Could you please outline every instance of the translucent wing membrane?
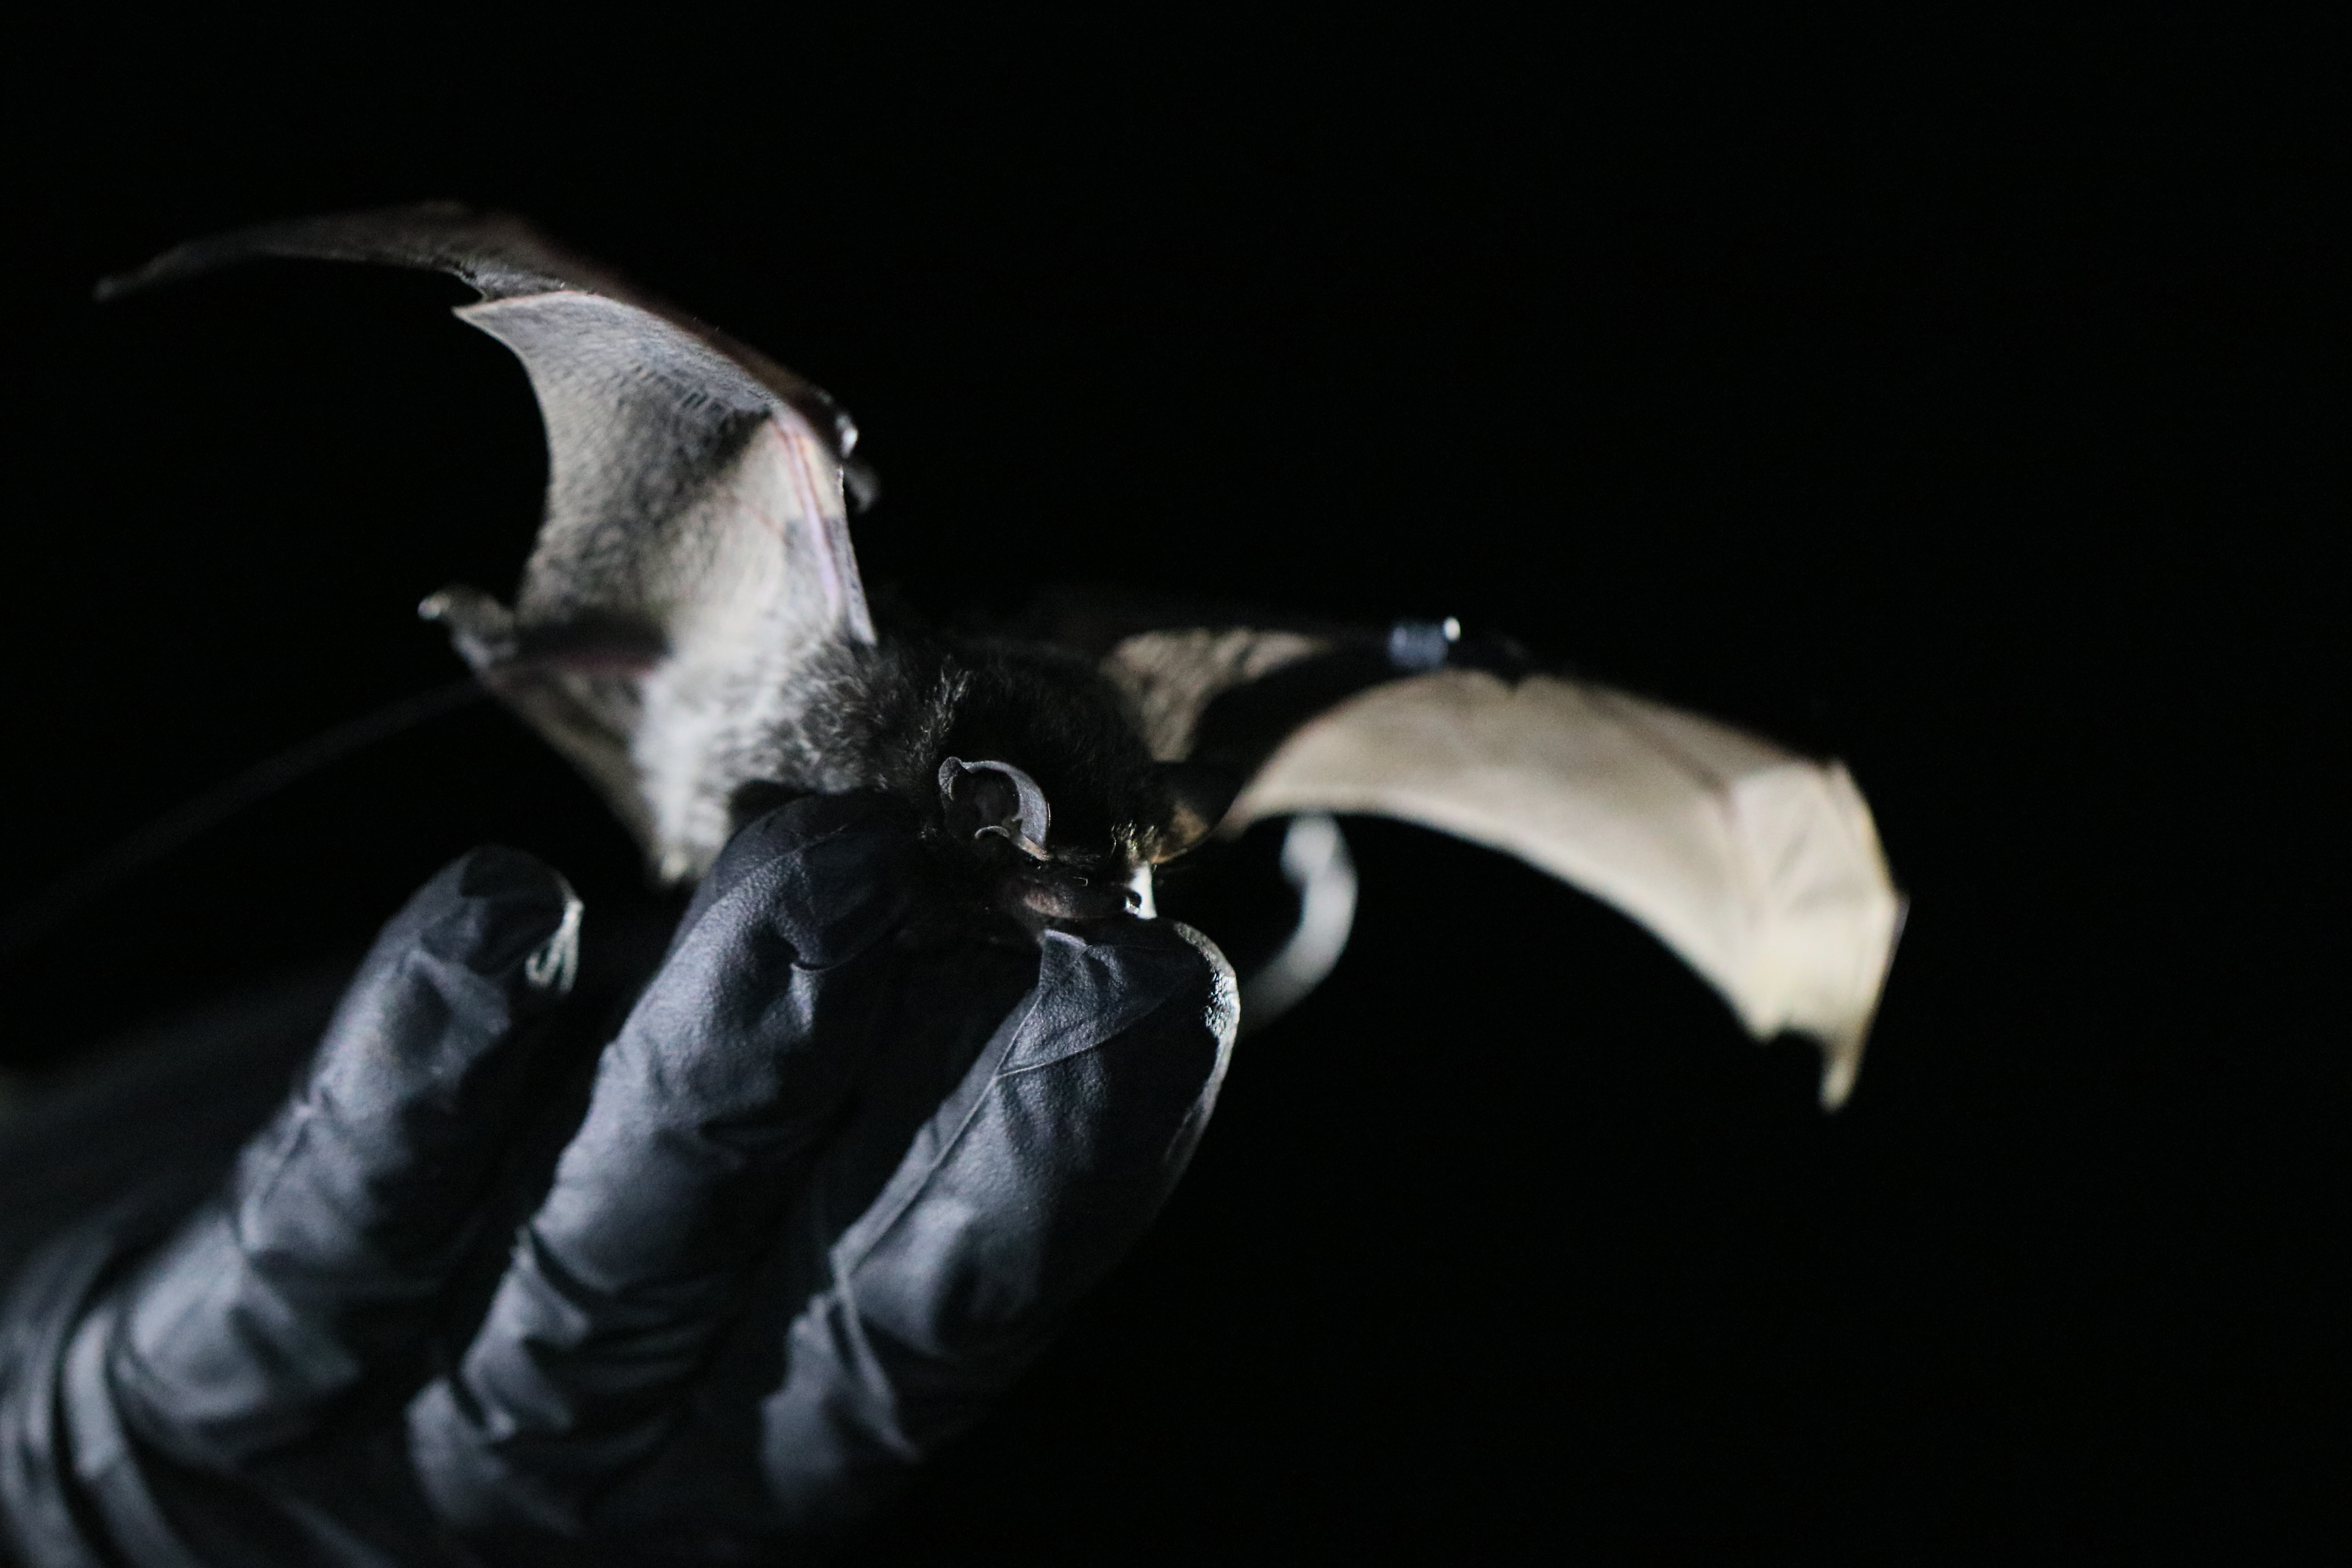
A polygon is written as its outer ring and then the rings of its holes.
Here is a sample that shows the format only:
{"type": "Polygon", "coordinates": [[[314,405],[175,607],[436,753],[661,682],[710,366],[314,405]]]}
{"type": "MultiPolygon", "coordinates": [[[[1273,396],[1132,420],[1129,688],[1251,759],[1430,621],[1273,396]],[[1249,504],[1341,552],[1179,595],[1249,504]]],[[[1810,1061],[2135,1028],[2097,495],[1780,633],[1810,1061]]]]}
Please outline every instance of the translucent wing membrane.
{"type": "Polygon", "coordinates": [[[186,244],[100,290],[111,294],[257,257],[304,257],[437,269],[467,280],[486,297],[458,315],[513,350],[528,372],[546,424],[551,469],[544,523],[512,609],[475,589],[450,589],[426,602],[486,681],[596,783],[667,878],[698,874],[726,840],[728,798],[740,784],[773,774],[775,737],[791,723],[802,673],[829,648],[875,639],[845,524],[845,472],[856,429],[820,390],[509,217],[439,204],[269,225],[186,244]]]}
{"type": "Polygon", "coordinates": [[[1833,1108],[1851,1091],[1903,917],[1904,902],[1894,888],[1867,805],[1843,766],[1807,760],[1728,726],[1603,687],[1526,668],[1514,650],[1496,670],[1447,665],[1452,639],[1360,634],[1354,639],[1230,627],[1173,627],[1135,634],[1112,647],[1104,664],[1162,757],[1214,756],[1243,776],[1222,831],[1231,836],[1265,818],[1350,812],[1406,820],[1513,854],[1617,908],[1654,933],[1725,996],[1748,1029],[1761,1038],[1789,1028],[1814,1037],[1823,1048],[1822,1101],[1833,1108]]]}

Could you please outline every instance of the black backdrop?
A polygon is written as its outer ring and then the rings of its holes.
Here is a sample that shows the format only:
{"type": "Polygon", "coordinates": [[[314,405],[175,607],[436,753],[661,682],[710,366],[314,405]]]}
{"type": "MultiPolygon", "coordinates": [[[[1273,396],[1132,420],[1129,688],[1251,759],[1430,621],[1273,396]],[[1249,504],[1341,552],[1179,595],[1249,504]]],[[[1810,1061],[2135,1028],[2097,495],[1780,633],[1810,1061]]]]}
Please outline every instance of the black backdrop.
{"type": "MultiPolygon", "coordinates": [[[[1614,680],[1845,759],[1870,796],[1913,914],[1867,1065],[1843,1114],[1818,1113],[1807,1047],[1748,1044],[1714,997],[1630,924],[1514,863],[1389,824],[1350,826],[1364,886],[1357,940],[1328,986],[1238,1056],[1218,1120],[1167,1219],[1014,1402],[944,1463],[868,1551],[878,1560],[1107,1561],[1251,1547],[1275,1555],[1703,1561],[1796,1549],[1900,1559],[2188,1538],[2240,1554],[2342,1525],[2341,1033],[2293,1005],[2339,959],[2319,923],[2342,877],[2337,490],[2313,466],[2341,445],[2343,129],[2320,110],[2317,38],[2103,26],[1731,35],[1703,20],[1574,44],[1469,26],[1082,30],[785,18],[754,37],[702,16],[602,49],[543,48],[516,16],[347,39],[66,28],[20,52],[10,113],[5,715],[12,828],[0,896],[28,900],[120,834],[300,738],[458,673],[414,602],[449,580],[508,589],[532,531],[543,459],[527,385],[501,349],[449,319],[446,280],[285,266],[99,310],[89,283],[187,235],[276,215],[444,195],[519,208],[829,386],[858,416],[887,497],[856,531],[866,575],[929,608],[1013,604],[1047,580],[1164,586],[1357,618],[1454,614],[1614,680]]],[[[643,897],[631,851],[580,784],[494,710],[467,710],[335,766],[175,854],[6,958],[5,1060],[32,1079],[159,1010],[347,953],[435,864],[485,837],[529,845],[570,870],[596,911],[643,897]]]]}

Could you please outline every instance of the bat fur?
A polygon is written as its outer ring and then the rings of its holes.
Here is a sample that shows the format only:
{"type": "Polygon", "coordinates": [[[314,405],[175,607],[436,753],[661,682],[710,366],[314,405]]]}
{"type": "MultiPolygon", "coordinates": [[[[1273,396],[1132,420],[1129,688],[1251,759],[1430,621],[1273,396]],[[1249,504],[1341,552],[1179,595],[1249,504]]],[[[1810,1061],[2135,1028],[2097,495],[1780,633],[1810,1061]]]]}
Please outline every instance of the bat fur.
{"type": "MultiPolygon", "coordinates": [[[[1702,718],[1537,668],[1514,643],[1460,641],[1454,623],[1402,623],[1387,630],[1279,628],[1194,614],[1073,601],[1022,635],[966,637],[870,614],[846,528],[848,503],[874,497],[848,416],[807,381],[509,216],[434,204],[276,223],[189,243],[100,288],[101,298],[257,257],[303,257],[437,269],[467,280],[483,297],[457,312],[522,360],[545,416],[551,472],[544,521],[512,609],[476,588],[450,588],[425,602],[482,679],[595,783],[667,879],[696,877],[751,812],[800,792],[881,791],[917,812],[943,875],[971,892],[971,907],[1033,937],[1052,923],[1152,911],[1151,868],[1255,819],[1351,811],[1395,816],[1519,855],[1640,919],[1720,990],[1753,1033],[1802,1028],[1825,1043],[1824,1101],[1834,1105],[1850,1089],[1903,916],[1863,797],[1845,772],[1702,718]]],[[[1284,858],[1304,910],[1278,993],[1293,1000],[1321,977],[1343,943],[1354,883],[1336,829],[1327,816],[1284,858]]]]}

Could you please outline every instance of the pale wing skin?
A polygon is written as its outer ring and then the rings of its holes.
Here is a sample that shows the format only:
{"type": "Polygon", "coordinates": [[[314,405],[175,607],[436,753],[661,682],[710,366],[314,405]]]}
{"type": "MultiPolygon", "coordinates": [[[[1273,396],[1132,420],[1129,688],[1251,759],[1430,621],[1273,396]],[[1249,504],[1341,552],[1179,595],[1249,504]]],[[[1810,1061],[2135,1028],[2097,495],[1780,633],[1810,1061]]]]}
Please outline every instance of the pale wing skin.
{"type": "Polygon", "coordinates": [[[1330,640],[1291,632],[1237,627],[1184,627],[1140,633],[1122,639],[1098,662],[1102,673],[1126,701],[1131,721],[1158,761],[1183,761],[1193,751],[1202,717],[1213,701],[1223,693],[1330,650],[1330,640]]]}
{"type": "Polygon", "coordinates": [[[457,314],[513,350],[528,372],[545,421],[551,470],[543,526],[511,611],[478,590],[451,589],[426,601],[483,679],[596,784],[667,879],[697,875],[724,846],[730,794],[743,782],[783,776],[778,750],[811,683],[797,679],[825,649],[875,640],[847,531],[844,483],[871,484],[847,468],[856,429],[822,392],[781,366],[569,252],[514,217],[436,204],[269,224],[181,246],[100,289],[101,298],[258,257],[306,257],[440,270],[465,279],[485,297],[457,314]]]}
{"type": "Polygon", "coordinates": [[[1226,827],[1296,812],[1367,813],[1407,820],[1514,854],[1613,905],[1648,928],[1725,995],[1748,1028],[1760,1038],[1788,1028],[1817,1037],[1824,1049],[1822,1102],[1834,1108],[1851,1091],[1903,916],[1867,805],[1842,765],[1807,761],[1727,726],[1599,686],[1538,674],[1510,682],[1476,669],[1444,668],[1364,689],[1301,726],[1278,747],[1234,802],[1226,827]]]}
{"type": "MultiPolygon", "coordinates": [[[[554,721],[557,709],[593,713],[625,751],[632,798],[623,802],[668,879],[698,875],[726,842],[729,795],[742,782],[777,776],[776,737],[790,731],[805,683],[793,679],[828,647],[875,640],[851,546],[839,461],[804,416],[733,360],[675,324],[623,301],[569,290],[485,301],[458,313],[515,351],[530,374],[547,425],[551,464],[546,517],[514,609],[515,653],[482,661],[485,673],[559,745],[578,753],[577,726],[554,721]],[[642,665],[626,660],[634,627],[649,633],[642,665]]],[[[593,777],[614,773],[607,741],[582,762],[593,777]]]]}

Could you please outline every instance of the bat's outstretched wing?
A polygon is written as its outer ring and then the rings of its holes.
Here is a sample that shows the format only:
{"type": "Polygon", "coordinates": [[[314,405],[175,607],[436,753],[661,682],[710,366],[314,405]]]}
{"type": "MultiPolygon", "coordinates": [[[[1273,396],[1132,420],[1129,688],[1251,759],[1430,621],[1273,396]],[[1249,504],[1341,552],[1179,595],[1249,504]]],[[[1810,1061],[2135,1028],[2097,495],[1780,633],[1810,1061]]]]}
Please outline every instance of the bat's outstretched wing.
{"type": "Polygon", "coordinates": [[[1717,989],[1759,1038],[1790,1028],[1816,1037],[1824,1047],[1823,1102],[1834,1108],[1851,1090],[1904,913],[1865,803],[1842,765],[1812,762],[1717,722],[1600,686],[1546,673],[1454,665],[1450,628],[1405,624],[1382,640],[1225,627],[1164,629],[1127,637],[1102,661],[1156,752],[1221,768],[1241,784],[1223,830],[1288,814],[1362,813],[1408,820],[1514,854],[1617,907],[1654,932],[1717,989]]]}
{"type": "Polygon", "coordinates": [[[436,269],[463,279],[484,296],[457,314],[509,346],[523,363],[543,411],[551,461],[545,520],[512,609],[473,588],[448,589],[425,602],[484,679],[601,788],[667,878],[698,874],[726,840],[729,797],[739,784],[779,773],[772,750],[811,661],[831,647],[875,640],[847,531],[844,481],[863,496],[871,480],[850,463],[856,428],[822,392],[783,368],[554,245],[516,218],[435,204],[265,225],[183,245],[100,289],[103,298],[256,257],[303,257],[436,269]]]}

